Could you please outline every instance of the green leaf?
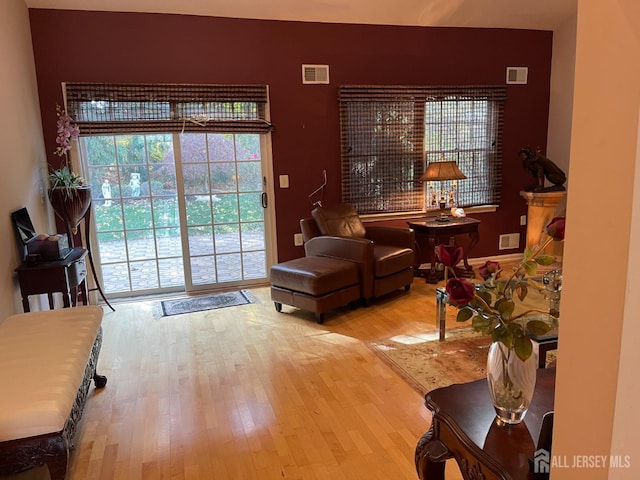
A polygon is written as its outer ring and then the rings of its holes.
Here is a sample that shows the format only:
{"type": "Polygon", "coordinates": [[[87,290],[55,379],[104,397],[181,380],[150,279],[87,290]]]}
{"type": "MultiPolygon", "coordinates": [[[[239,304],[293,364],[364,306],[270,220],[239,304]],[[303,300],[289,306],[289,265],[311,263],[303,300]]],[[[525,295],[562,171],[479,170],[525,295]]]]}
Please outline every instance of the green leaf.
{"type": "Polygon", "coordinates": [[[507,327],[511,335],[516,336],[522,336],[523,334],[523,328],[521,324],[516,321],[515,321],[508,324],[507,327]]]}
{"type": "Polygon", "coordinates": [[[521,281],[516,285],[515,290],[517,296],[520,301],[524,301],[528,294],[528,286],[526,282],[521,281]]]}
{"type": "Polygon", "coordinates": [[[523,264],[523,268],[524,268],[527,274],[531,276],[536,274],[537,270],[537,265],[535,261],[533,260],[529,260],[523,264]]]}
{"type": "Polygon", "coordinates": [[[531,333],[535,335],[543,335],[547,333],[551,330],[551,326],[545,322],[540,320],[531,320],[526,325],[526,330],[531,333]]]}
{"type": "Polygon", "coordinates": [[[553,264],[555,261],[555,256],[546,254],[542,254],[535,258],[536,263],[543,266],[547,266],[553,264]]]}
{"type": "Polygon", "coordinates": [[[503,319],[508,320],[510,319],[513,313],[515,306],[513,302],[505,299],[501,299],[496,302],[496,306],[495,306],[503,319]]]}
{"type": "Polygon", "coordinates": [[[527,360],[531,356],[533,348],[531,339],[524,335],[522,335],[515,338],[514,343],[514,350],[519,358],[523,361],[527,360]]]}
{"type": "Polygon", "coordinates": [[[492,301],[492,297],[490,293],[486,291],[482,290],[480,290],[476,292],[476,295],[482,298],[486,303],[490,305],[492,301]]]}
{"type": "Polygon", "coordinates": [[[459,322],[465,322],[469,320],[473,315],[474,313],[471,309],[467,308],[464,308],[459,310],[456,317],[456,321],[459,322]]]}
{"type": "Polygon", "coordinates": [[[475,330],[482,333],[487,334],[491,333],[492,329],[492,322],[490,318],[485,318],[480,315],[475,315],[472,320],[472,325],[475,330]]]}
{"type": "Polygon", "coordinates": [[[500,342],[508,348],[511,348],[513,344],[513,336],[509,330],[509,329],[501,325],[497,327],[492,331],[492,342],[500,342]]]}

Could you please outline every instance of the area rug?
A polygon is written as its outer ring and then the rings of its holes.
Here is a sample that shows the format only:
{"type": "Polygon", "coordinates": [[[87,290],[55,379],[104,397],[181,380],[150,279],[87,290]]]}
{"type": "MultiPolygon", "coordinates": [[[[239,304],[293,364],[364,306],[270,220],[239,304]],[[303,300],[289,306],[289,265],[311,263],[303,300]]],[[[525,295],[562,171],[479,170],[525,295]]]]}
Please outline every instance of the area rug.
{"type": "Polygon", "coordinates": [[[246,291],[242,290],[216,294],[197,296],[162,301],[161,303],[163,316],[169,316],[215,309],[253,303],[253,296],[246,291]]]}
{"type": "Polygon", "coordinates": [[[440,343],[435,332],[430,332],[423,335],[395,337],[381,341],[374,342],[370,344],[374,351],[409,384],[422,395],[426,395],[431,390],[457,383],[463,383],[484,378],[486,374],[486,360],[490,344],[490,337],[480,334],[469,328],[447,331],[446,340],[440,343]]]}
{"type": "MultiPolygon", "coordinates": [[[[433,389],[457,383],[463,383],[486,378],[486,362],[491,338],[469,328],[447,330],[445,341],[439,342],[436,331],[412,336],[400,336],[369,343],[374,352],[410,385],[423,396],[433,389]]],[[[555,352],[547,352],[546,364],[555,361],[555,352]]]]}

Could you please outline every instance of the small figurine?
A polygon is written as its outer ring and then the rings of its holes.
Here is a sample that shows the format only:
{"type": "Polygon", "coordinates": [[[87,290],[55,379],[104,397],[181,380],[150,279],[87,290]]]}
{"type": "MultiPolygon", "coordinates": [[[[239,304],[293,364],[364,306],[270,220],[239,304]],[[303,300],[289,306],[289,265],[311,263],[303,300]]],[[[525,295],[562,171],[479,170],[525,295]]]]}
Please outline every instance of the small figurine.
{"type": "Polygon", "coordinates": [[[135,173],[131,173],[131,178],[129,184],[131,191],[131,196],[134,197],[139,197],[140,195],[140,179],[141,173],[137,173],[133,172],[135,173]]]}
{"type": "Polygon", "coordinates": [[[543,192],[562,191],[566,190],[564,184],[566,181],[566,174],[556,164],[541,153],[540,148],[534,153],[530,147],[526,147],[517,152],[522,161],[522,165],[533,175],[536,183],[523,190],[530,192],[543,192]],[[554,185],[547,187],[544,186],[545,178],[554,185]]]}
{"type": "Polygon", "coordinates": [[[104,206],[111,206],[112,201],[111,200],[112,196],[110,183],[108,179],[105,179],[101,187],[104,200],[104,206]]]}

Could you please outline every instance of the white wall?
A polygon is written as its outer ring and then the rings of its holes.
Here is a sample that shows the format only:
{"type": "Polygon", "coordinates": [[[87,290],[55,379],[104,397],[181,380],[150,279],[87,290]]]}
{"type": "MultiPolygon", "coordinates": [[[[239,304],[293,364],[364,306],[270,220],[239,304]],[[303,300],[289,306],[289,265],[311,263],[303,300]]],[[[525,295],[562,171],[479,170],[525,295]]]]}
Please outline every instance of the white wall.
{"type": "Polygon", "coordinates": [[[0,0],[0,56],[2,63],[0,70],[0,103],[2,110],[0,117],[0,200],[0,234],[4,240],[0,252],[0,320],[11,314],[22,311],[14,270],[20,262],[10,217],[11,212],[26,206],[37,229],[49,228],[48,218],[45,213],[45,202],[42,184],[42,171],[46,156],[43,140],[28,12],[23,0],[0,0]]]}
{"type": "Polygon", "coordinates": [[[640,203],[636,197],[638,150],[640,98],[640,4],[637,0],[580,0],[578,10],[573,122],[569,176],[571,182],[567,205],[567,225],[563,263],[563,287],[561,333],[559,339],[553,454],[568,459],[569,464],[576,455],[631,455],[631,469],[601,468],[579,469],[551,468],[551,480],[640,479],[639,419],[636,396],[623,397],[639,390],[637,368],[640,363],[640,349],[636,346],[639,332],[640,302],[634,299],[640,278],[634,251],[640,248],[640,203]]]}

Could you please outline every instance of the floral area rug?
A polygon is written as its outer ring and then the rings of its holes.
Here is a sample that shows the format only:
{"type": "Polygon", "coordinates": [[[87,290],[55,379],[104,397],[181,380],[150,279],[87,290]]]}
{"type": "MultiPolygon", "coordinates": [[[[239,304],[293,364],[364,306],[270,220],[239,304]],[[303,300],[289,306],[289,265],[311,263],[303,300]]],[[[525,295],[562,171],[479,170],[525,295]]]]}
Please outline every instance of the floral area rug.
{"type": "MultiPolygon", "coordinates": [[[[457,383],[465,383],[486,377],[486,361],[490,343],[490,337],[479,333],[470,328],[447,330],[445,341],[439,342],[436,331],[412,336],[399,336],[370,343],[370,346],[378,356],[394,370],[421,395],[425,395],[431,390],[457,383]]],[[[549,351],[546,357],[546,365],[556,361],[556,351],[549,351]]]]}
{"type": "Polygon", "coordinates": [[[162,308],[162,316],[168,316],[215,309],[252,303],[254,303],[252,295],[248,291],[241,290],[239,291],[227,292],[223,293],[168,300],[161,302],[162,308]]]}
{"type": "Polygon", "coordinates": [[[370,345],[380,358],[392,368],[408,383],[422,395],[426,395],[431,390],[457,383],[465,383],[486,377],[486,361],[490,343],[490,337],[479,333],[470,328],[460,329],[448,330],[444,342],[439,342],[436,332],[429,332],[421,335],[409,336],[398,336],[380,341],[372,342],[370,345]]]}

